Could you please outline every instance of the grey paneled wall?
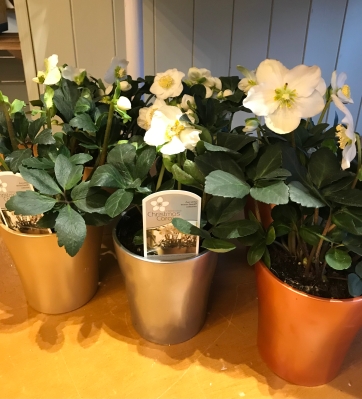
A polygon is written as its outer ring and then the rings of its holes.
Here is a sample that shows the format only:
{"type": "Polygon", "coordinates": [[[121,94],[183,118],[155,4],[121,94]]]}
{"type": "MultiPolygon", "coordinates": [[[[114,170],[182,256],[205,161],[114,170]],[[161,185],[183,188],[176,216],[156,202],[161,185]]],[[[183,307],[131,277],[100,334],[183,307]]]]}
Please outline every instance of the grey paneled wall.
{"type": "MultiPolygon", "coordinates": [[[[186,72],[192,66],[209,68],[215,76],[237,74],[236,65],[241,64],[253,70],[266,57],[279,59],[289,68],[301,63],[309,65],[317,64],[322,68],[323,76],[328,84],[332,71],[336,68],[347,73],[355,103],[350,108],[355,118],[357,129],[362,133],[361,99],[362,85],[360,70],[362,63],[362,0],[147,0],[143,0],[143,14],[145,66],[145,74],[153,74],[174,67],[186,72]]],[[[112,56],[125,57],[124,22],[124,0],[15,0],[20,14],[19,32],[25,39],[23,45],[26,54],[32,54],[34,58],[25,60],[25,66],[29,93],[37,93],[29,78],[35,67],[42,70],[44,57],[53,53],[59,54],[60,62],[86,68],[93,76],[102,77],[112,56]]],[[[334,108],[329,114],[329,122],[334,119],[334,108]]],[[[235,123],[242,123],[244,115],[240,115],[235,123]]]]}

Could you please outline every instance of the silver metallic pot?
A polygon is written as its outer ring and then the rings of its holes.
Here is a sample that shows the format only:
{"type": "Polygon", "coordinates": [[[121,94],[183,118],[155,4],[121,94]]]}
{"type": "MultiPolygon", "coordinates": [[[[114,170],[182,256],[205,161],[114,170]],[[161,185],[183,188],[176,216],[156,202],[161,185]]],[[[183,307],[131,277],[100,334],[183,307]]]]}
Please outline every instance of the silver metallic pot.
{"type": "Polygon", "coordinates": [[[128,250],[122,245],[117,237],[117,227],[113,232],[113,238],[117,257],[120,268],[125,278],[127,293],[133,325],[139,334],[145,339],[158,344],[175,344],[186,341],[198,333],[204,324],[206,313],[209,290],[217,261],[217,253],[206,251],[196,257],[178,261],[166,261],[152,260],[136,255],[128,250]]]}

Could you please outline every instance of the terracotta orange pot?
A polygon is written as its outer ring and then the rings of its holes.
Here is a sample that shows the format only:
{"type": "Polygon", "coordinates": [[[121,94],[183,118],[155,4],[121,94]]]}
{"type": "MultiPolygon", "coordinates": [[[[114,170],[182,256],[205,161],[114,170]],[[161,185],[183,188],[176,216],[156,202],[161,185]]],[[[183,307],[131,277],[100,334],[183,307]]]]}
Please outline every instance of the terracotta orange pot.
{"type": "Polygon", "coordinates": [[[258,346],[261,356],[270,369],[276,374],[287,381],[298,385],[315,386],[327,383],[337,376],[346,354],[355,336],[362,325],[362,298],[358,298],[341,300],[325,299],[309,295],[297,290],[282,282],[260,261],[256,266],[256,272],[259,304],[258,329],[258,346]]]}
{"type": "Polygon", "coordinates": [[[261,223],[266,230],[273,221],[271,214],[271,210],[275,205],[263,203],[255,200],[250,195],[247,197],[247,201],[244,210],[245,217],[247,218],[248,213],[249,209],[255,216],[256,202],[258,205],[258,207],[261,218],[261,223]]]}

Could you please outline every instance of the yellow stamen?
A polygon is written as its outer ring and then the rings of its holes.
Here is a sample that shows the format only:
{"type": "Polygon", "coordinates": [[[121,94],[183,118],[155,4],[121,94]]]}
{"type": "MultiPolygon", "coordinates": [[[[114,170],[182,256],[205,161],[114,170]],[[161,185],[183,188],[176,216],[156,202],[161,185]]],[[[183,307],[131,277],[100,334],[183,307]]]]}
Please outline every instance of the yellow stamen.
{"type": "Polygon", "coordinates": [[[174,83],[174,79],[171,76],[167,75],[162,77],[158,80],[159,85],[163,88],[165,89],[169,89],[174,83]]]}
{"type": "Polygon", "coordinates": [[[339,146],[342,150],[343,149],[347,146],[345,145],[349,145],[353,142],[352,141],[346,134],[346,128],[342,125],[338,125],[336,128],[336,136],[338,137],[339,141],[339,146]]]}
{"type": "Polygon", "coordinates": [[[248,82],[249,85],[252,86],[256,85],[256,81],[255,81],[251,79],[249,79],[248,82]]]}
{"type": "Polygon", "coordinates": [[[345,97],[346,96],[349,100],[351,97],[351,93],[349,85],[344,85],[341,89],[341,90],[345,97]]]}
{"type": "Polygon", "coordinates": [[[278,101],[282,107],[292,108],[293,105],[297,96],[297,93],[295,89],[293,90],[288,89],[288,83],[285,83],[285,84],[283,88],[275,89],[276,94],[274,98],[274,101],[278,101]]]}
{"type": "Polygon", "coordinates": [[[167,141],[171,141],[172,137],[180,135],[180,134],[185,128],[177,119],[172,127],[168,127],[166,134],[167,141]]]}
{"type": "Polygon", "coordinates": [[[126,76],[126,69],[123,68],[119,66],[118,65],[115,69],[115,78],[121,78],[125,76],[126,76]]]}

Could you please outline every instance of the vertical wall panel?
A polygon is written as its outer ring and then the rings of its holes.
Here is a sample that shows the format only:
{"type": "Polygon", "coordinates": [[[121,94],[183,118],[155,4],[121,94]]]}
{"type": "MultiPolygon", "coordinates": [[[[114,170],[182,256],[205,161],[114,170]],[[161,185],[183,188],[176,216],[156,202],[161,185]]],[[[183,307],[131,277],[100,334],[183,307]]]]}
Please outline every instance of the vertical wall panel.
{"type": "Polygon", "coordinates": [[[155,44],[154,40],[155,36],[154,17],[154,0],[143,0],[143,19],[144,41],[144,71],[145,75],[155,75],[155,44]]]}
{"type": "Polygon", "coordinates": [[[43,70],[44,66],[44,59],[53,54],[58,54],[59,58],[59,65],[66,63],[72,65],[76,64],[74,46],[70,4],[69,0],[57,0],[56,4],[45,0],[28,0],[29,17],[31,26],[31,30],[35,55],[36,70],[43,70]]]}
{"type": "MultiPolygon", "coordinates": [[[[267,56],[269,31],[272,8],[272,0],[237,0],[235,1],[231,56],[230,75],[241,75],[236,68],[237,65],[241,65],[251,70],[256,69],[260,62],[264,60],[267,56]]],[[[234,117],[232,125],[234,127],[244,125],[244,120],[252,115],[242,112],[238,112],[234,117]]]]}
{"type": "MultiPolygon", "coordinates": [[[[362,89],[361,69],[362,61],[362,47],[361,43],[362,33],[362,25],[361,21],[362,13],[362,2],[359,0],[349,0],[343,31],[339,55],[337,63],[337,70],[339,73],[343,71],[347,74],[347,82],[345,82],[351,86],[351,94],[355,104],[349,104],[348,107],[355,119],[357,117],[360,105],[362,89]]],[[[335,108],[331,107],[328,120],[329,123],[333,123],[335,112],[335,108]]],[[[338,111],[339,117],[344,116],[338,111]]]]}
{"type": "Polygon", "coordinates": [[[337,59],[340,39],[344,18],[347,0],[313,0],[311,12],[304,60],[304,64],[309,65],[318,65],[322,70],[322,76],[329,84],[331,75],[335,67],[337,59]]]}
{"type": "Polygon", "coordinates": [[[116,56],[121,59],[126,59],[126,49],[125,32],[124,15],[125,17],[124,4],[124,0],[113,0],[113,19],[112,23],[114,23],[115,46],[116,52],[116,56]]]}
{"type": "Polygon", "coordinates": [[[93,0],[90,5],[89,0],[71,0],[72,4],[75,43],[76,49],[77,67],[84,68],[92,75],[98,78],[103,78],[112,58],[115,54],[115,41],[113,25],[113,15],[112,0],[93,0]]]}
{"type": "Polygon", "coordinates": [[[193,27],[193,0],[174,1],[166,0],[155,0],[155,25],[156,29],[155,42],[155,46],[156,72],[162,72],[170,68],[176,68],[186,73],[192,65],[192,49],[193,27]]]}
{"type": "Polygon", "coordinates": [[[229,75],[230,46],[231,42],[233,11],[233,6],[234,0],[196,0],[195,5],[194,23],[193,66],[200,68],[201,67],[211,70],[213,76],[225,76],[229,75]]]}
{"type": "Polygon", "coordinates": [[[298,64],[302,64],[307,29],[307,25],[310,5],[310,0],[300,0],[296,1],[284,0],[274,0],[273,5],[273,9],[271,31],[269,41],[269,49],[268,58],[279,59],[286,67],[291,68],[298,64]]]}

